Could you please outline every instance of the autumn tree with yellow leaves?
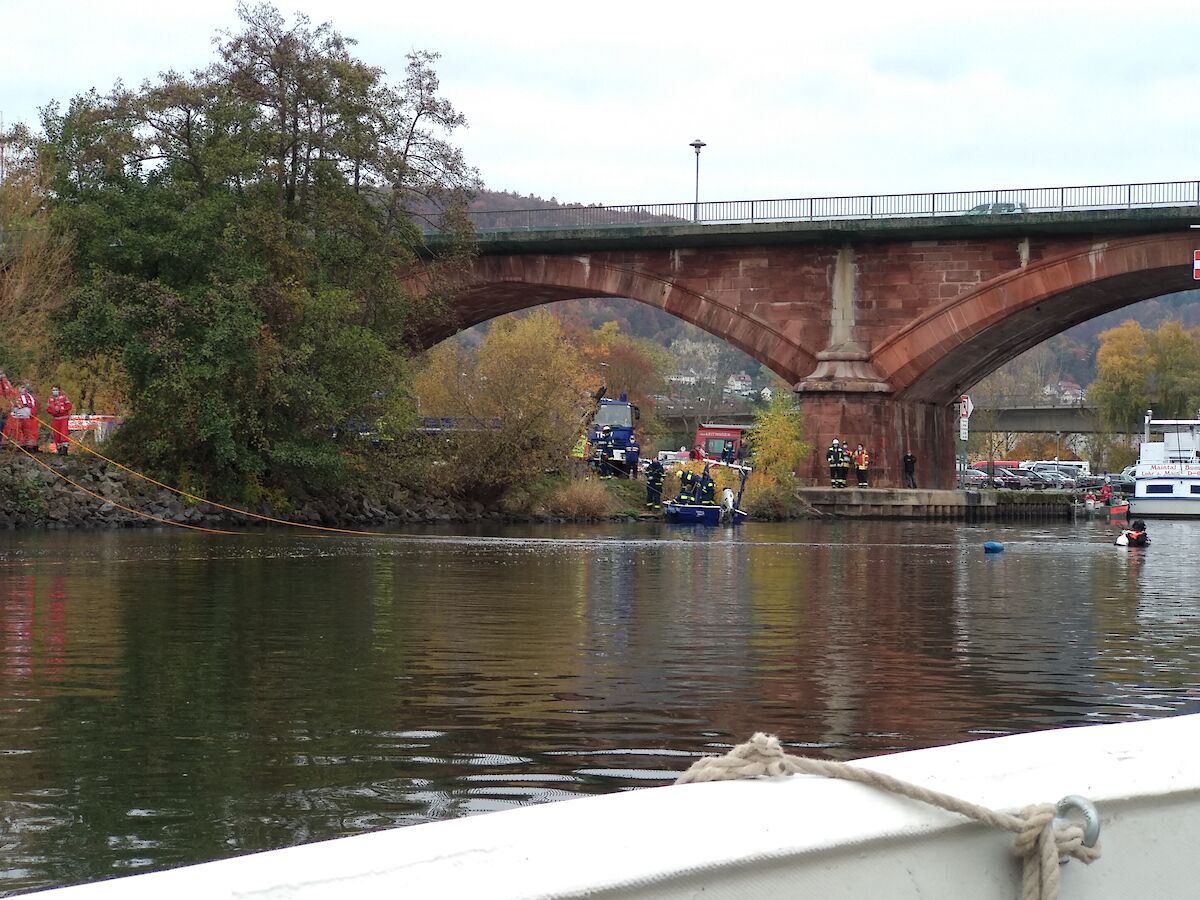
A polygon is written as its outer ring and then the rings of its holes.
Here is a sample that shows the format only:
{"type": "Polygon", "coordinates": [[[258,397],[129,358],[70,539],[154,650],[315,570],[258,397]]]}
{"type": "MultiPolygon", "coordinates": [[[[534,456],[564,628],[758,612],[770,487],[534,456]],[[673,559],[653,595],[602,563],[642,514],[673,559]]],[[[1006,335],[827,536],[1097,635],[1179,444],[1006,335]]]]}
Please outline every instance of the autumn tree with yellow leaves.
{"type": "Polygon", "coordinates": [[[794,487],[796,483],[795,473],[811,450],[811,445],[805,439],[803,416],[791,392],[782,387],[773,392],[771,402],[756,414],[754,424],[746,436],[752,451],[756,482],[794,487]]]}
{"type": "Polygon", "coordinates": [[[541,309],[525,317],[497,319],[480,345],[472,352],[449,340],[431,351],[413,386],[422,415],[451,418],[453,427],[430,438],[430,478],[446,493],[487,501],[503,495],[512,485],[563,469],[583,426],[589,391],[588,374],[576,348],[566,337],[557,318],[541,309]]]}
{"type": "Polygon", "coordinates": [[[1105,422],[1125,433],[1136,431],[1147,409],[1153,409],[1156,416],[1163,418],[1190,418],[1195,416],[1200,398],[1200,336],[1195,329],[1186,329],[1178,322],[1166,321],[1153,331],[1147,331],[1136,321],[1130,320],[1101,334],[1097,360],[1097,377],[1088,390],[1089,399],[1098,407],[1105,422]]]}

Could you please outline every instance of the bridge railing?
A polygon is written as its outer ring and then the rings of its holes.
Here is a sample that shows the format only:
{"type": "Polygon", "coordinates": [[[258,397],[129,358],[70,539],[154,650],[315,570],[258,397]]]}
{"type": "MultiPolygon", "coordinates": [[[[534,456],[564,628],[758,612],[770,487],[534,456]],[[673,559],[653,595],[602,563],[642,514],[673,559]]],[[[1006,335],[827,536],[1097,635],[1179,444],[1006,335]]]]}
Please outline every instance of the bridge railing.
{"type": "Polygon", "coordinates": [[[1041,212],[1200,206],[1200,180],[1165,182],[873,195],[621,205],[563,206],[509,210],[474,210],[468,214],[479,232],[698,224],[724,224],[952,216],[996,216],[1041,212]]]}

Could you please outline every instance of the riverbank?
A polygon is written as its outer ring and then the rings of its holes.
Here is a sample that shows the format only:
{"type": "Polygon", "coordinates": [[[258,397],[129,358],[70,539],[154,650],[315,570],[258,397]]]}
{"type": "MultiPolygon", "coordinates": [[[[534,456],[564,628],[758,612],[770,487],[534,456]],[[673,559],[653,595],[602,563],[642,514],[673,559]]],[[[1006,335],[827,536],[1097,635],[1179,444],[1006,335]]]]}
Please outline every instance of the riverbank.
{"type": "Polygon", "coordinates": [[[505,522],[629,521],[660,518],[662,513],[644,509],[644,481],[601,481],[550,477],[492,503],[421,494],[410,487],[372,477],[367,487],[348,487],[331,494],[299,494],[253,504],[230,502],[227,509],[181,496],[100,459],[84,455],[64,457],[43,453],[33,458],[16,451],[0,452],[0,529],[119,529],[181,524],[206,528],[243,527],[266,524],[258,515],[291,523],[338,528],[383,528],[414,524],[505,522]]]}
{"type": "MultiPolygon", "coordinates": [[[[33,459],[17,452],[0,452],[0,529],[119,529],[180,524],[205,528],[241,528],[264,524],[259,515],[289,523],[337,528],[384,528],[418,524],[493,522],[523,523],[612,522],[661,519],[663,513],[645,508],[645,486],[643,481],[580,479],[551,475],[492,503],[426,495],[407,486],[372,477],[365,487],[342,489],[333,494],[288,496],[253,504],[230,503],[231,510],[188,499],[101,460],[84,455],[65,457],[43,454],[33,459]]],[[[1071,518],[1073,499],[1069,493],[997,491],[973,492],[874,488],[860,489],[801,488],[785,490],[772,486],[748,496],[746,504],[754,520],[784,521],[808,518],[908,518],[975,521],[1071,518]]]]}
{"type": "MultiPolygon", "coordinates": [[[[193,501],[151,483],[102,460],[84,456],[61,457],[42,453],[35,459],[12,451],[0,454],[0,528],[99,529],[154,527],[169,523],[211,528],[238,527],[261,524],[254,516],[193,501]]],[[[422,497],[399,485],[374,484],[375,491],[345,490],[331,496],[296,496],[277,503],[229,504],[255,514],[297,523],[333,527],[382,527],[391,525],[492,520],[519,521],[523,518],[482,504],[436,497],[422,497]]]]}

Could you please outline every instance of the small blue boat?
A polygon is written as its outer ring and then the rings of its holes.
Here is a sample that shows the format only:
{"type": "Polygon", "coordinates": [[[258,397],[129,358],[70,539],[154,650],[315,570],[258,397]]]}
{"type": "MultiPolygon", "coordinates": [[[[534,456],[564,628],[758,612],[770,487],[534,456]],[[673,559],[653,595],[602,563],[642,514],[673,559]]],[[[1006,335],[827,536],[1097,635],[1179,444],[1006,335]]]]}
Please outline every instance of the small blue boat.
{"type": "Polygon", "coordinates": [[[669,523],[695,525],[717,526],[723,521],[735,525],[744,522],[748,517],[747,513],[740,509],[740,505],[748,474],[752,470],[748,467],[714,462],[709,465],[718,465],[738,471],[741,477],[740,486],[735,500],[729,490],[730,501],[721,505],[692,503],[679,503],[674,500],[668,500],[664,506],[666,519],[669,523]]]}
{"type": "MultiPolygon", "coordinates": [[[[722,507],[710,504],[679,504],[669,500],[665,505],[665,513],[667,521],[676,524],[694,524],[715,526],[721,523],[722,507]]],[[[744,511],[735,508],[731,511],[729,521],[733,524],[739,524],[747,519],[747,515],[744,511]]]]}

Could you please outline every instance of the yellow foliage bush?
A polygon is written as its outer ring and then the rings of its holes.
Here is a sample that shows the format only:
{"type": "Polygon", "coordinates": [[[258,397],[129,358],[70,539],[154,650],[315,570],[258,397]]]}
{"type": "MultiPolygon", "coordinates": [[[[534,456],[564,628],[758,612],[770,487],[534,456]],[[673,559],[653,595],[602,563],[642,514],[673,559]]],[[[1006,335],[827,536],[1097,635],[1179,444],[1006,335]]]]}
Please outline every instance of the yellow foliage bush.
{"type": "Polygon", "coordinates": [[[610,492],[598,481],[590,480],[579,480],[570,482],[554,491],[549,498],[546,505],[547,510],[550,514],[573,520],[581,520],[605,518],[614,514],[617,510],[617,502],[610,492]]]}

